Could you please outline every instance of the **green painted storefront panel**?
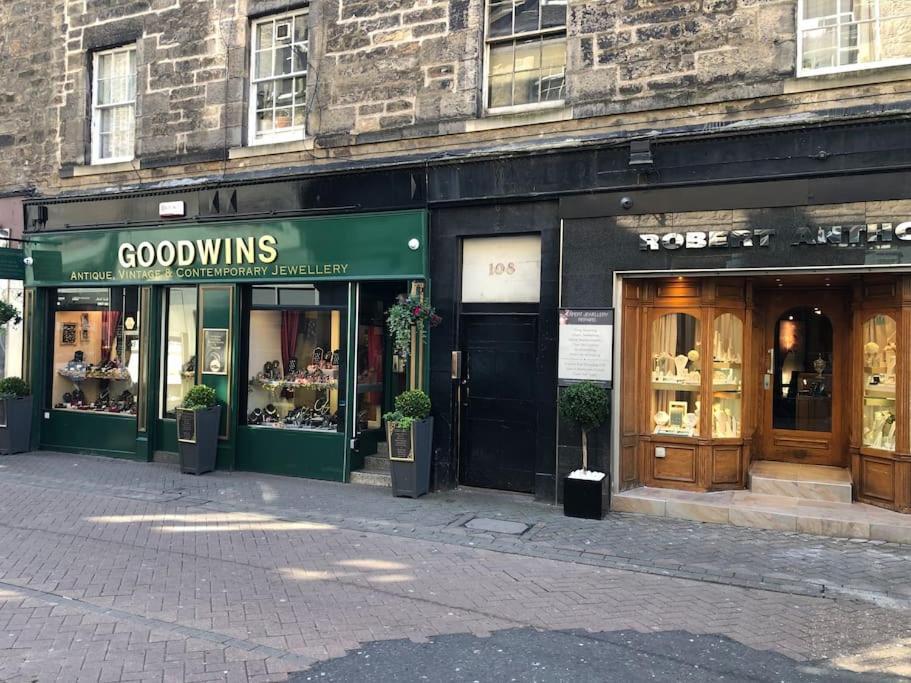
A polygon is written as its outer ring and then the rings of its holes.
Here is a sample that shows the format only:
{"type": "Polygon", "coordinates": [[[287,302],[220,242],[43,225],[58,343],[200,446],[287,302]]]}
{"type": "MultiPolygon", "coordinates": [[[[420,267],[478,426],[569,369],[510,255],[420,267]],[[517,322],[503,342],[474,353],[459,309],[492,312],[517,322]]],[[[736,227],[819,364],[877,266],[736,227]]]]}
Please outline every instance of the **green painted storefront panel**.
{"type": "Polygon", "coordinates": [[[270,428],[240,427],[238,431],[236,469],[241,470],[344,482],[345,439],[343,434],[337,433],[303,432],[270,428]]]}
{"type": "Polygon", "coordinates": [[[157,421],[156,450],[171,452],[176,453],[178,450],[176,431],[176,421],[173,419],[162,419],[157,421]]]}
{"type": "Polygon", "coordinates": [[[48,419],[41,419],[41,445],[43,449],[83,453],[89,453],[114,457],[137,459],[136,446],[137,425],[135,419],[87,412],[52,410],[48,419]]]}
{"type": "Polygon", "coordinates": [[[405,211],[376,214],[357,214],[250,222],[166,225],[153,228],[78,231],[32,235],[25,251],[35,262],[25,270],[27,286],[54,286],[208,282],[249,282],[381,279],[422,279],[426,273],[427,219],[424,211],[405,211]]]}
{"type": "Polygon", "coordinates": [[[25,267],[23,261],[25,254],[23,250],[10,248],[0,248],[0,279],[21,280],[25,280],[25,267]]]}

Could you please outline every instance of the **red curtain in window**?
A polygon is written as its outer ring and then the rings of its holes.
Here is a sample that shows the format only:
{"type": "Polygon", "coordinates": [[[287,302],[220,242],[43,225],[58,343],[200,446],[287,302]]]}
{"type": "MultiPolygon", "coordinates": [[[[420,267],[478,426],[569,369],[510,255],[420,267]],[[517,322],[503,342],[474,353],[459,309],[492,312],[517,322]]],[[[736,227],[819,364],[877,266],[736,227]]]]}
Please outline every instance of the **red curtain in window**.
{"type": "Polygon", "coordinates": [[[290,359],[295,357],[297,346],[299,327],[300,311],[282,311],[281,332],[281,349],[283,368],[286,373],[290,359]]]}
{"type": "Polygon", "coordinates": [[[112,353],[116,344],[116,331],[120,316],[120,311],[102,311],[101,350],[101,362],[105,363],[111,360],[112,353]]]}

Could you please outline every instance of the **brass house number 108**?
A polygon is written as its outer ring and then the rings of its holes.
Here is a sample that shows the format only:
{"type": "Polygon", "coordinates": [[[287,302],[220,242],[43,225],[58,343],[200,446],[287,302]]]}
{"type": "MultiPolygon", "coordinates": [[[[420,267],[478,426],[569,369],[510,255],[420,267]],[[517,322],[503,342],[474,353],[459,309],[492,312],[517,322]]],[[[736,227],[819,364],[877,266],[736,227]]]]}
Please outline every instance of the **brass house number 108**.
{"type": "Polygon", "coordinates": [[[516,264],[512,262],[507,263],[489,263],[489,275],[501,275],[505,274],[510,275],[514,274],[517,270],[516,264]]]}

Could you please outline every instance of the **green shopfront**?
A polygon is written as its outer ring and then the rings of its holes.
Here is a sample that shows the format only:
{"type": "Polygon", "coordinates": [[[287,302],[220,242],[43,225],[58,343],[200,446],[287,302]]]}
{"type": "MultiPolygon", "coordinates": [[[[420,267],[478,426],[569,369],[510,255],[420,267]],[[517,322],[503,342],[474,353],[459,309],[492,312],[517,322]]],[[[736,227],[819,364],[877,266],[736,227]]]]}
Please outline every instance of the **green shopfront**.
{"type": "MultiPolygon", "coordinates": [[[[76,230],[31,234],[26,247],[27,371],[37,400],[32,443],[45,449],[149,460],[177,452],[176,410],[193,384],[213,386],[223,406],[217,467],[345,481],[382,438],[381,417],[396,393],[415,381],[416,371],[393,356],[384,327],[384,312],[400,293],[423,290],[427,282],[427,216],[422,210],[281,219],[76,230]]],[[[415,357],[423,359],[425,339],[415,357]]]]}

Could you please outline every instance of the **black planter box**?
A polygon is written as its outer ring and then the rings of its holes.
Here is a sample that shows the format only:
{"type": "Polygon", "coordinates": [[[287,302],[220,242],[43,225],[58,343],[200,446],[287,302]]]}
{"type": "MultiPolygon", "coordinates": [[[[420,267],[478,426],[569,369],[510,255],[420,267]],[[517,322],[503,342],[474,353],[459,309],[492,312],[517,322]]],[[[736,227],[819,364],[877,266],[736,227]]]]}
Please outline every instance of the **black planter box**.
{"type": "Polygon", "coordinates": [[[564,478],[564,493],[563,497],[564,515],[570,517],[602,520],[605,510],[609,509],[609,498],[610,488],[607,474],[601,481],[595,481],[579,479],[564,478]]]}
{"type": "Polygon", "coordinates": [[[181,473],[199,475],[215,470],[221,410],[221,405],[205,410],[178,410],[176,423],[180,461],[181,473]]]}
{"type": "Polygon", "coordinates": [[[30,451],[30,442],[32,422],[32,396],[22,398],[0,400],[0,454],[12,454],[30,451]]]}
{"type": "Polygon", "coordinates": [[[402,437],[408,433],[393,429],[387,425],[388,429],[390,453],[390,471],[394,496],[417,498],[429,492],[433,433],[433,417],[414,422],[410,434],[412,449],[402,448],[402,437]],[[397,459],[397,457],[411,455],[411,460],[397,459]]]}

